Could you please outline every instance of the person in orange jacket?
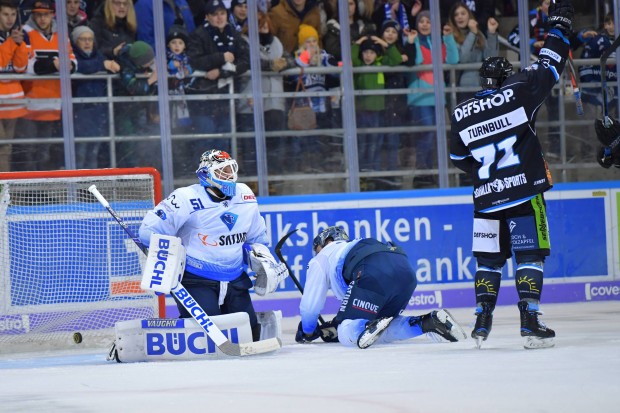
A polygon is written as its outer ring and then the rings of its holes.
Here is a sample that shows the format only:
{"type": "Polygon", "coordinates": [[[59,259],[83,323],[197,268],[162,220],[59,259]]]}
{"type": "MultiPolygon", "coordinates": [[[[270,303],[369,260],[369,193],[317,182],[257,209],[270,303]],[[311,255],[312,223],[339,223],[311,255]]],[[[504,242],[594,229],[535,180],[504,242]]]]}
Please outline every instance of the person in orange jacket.
{"type": "MultiPolygon", "coordinates": [[[[18,13],[17,4],[8,0],[0,0],[0,75],[4,76],[10,73],[22,73],[26,71],[28,60],[28,50],[24,40],[24,34],[17,21],[18,13]]],[[[18,118],[26,114],[25,104],[18,103],[14,104],[0,104],[0,140],[8,140],[13,139],[18,118]]],[[[24,93],[20,81],[8,78],[0,80],[0,100],[11,99],[24,99],[24,93]]],[[[11,171],[11,161],[12,145],[0,145],[0,172],[11,171]]]]}
{"type": "MultiPolygon", "coordinates": [[[[29,45],[29,59],[27,73],[39,75],[48,75],[57,74],[60,68],[58,35],[54,15],[54,4],[48,0],[38,0],[33,5],[32,14],[24,26],[26,41],[29,45]]],[[[26,105],[28,112],[24,117],[24,129],[20,128],[25,137],[34,138],[62,137],[61,112],[61,105],[60,100],[54,102],[47,99],[57,99],[61,97],[60,80],[52,79],[23,81],[24,91],[27,98],[34,99],[26,105]]],[[[64,165],[63,147],[60,143],[53,145],[38,145],[36,151],[29,151],[29,154],[35,154],[36,158],[26,159],[26,169],[58,169],[64,165]]],[[[70,43],[67,38],[67,44],[72,73],[77,69],[77,61],[72,51],[70,43]]]]}

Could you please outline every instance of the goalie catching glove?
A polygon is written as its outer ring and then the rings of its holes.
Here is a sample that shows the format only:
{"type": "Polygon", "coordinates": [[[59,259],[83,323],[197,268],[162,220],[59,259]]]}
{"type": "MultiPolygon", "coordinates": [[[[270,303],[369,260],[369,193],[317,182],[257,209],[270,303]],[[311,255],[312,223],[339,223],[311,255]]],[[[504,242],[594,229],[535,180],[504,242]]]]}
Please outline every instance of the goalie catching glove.
{"type": "Polygon", "coordinates": [[[258,295],[263,296],[276,290],[281,281],[285,280],[289,274],[285,264],[283,263],[278,263],[265,245],[254,243],[256,244],[245,244],[244,248],[249,258],[249,265],[252,271],[256,274],[256,278],[254,286],[254,290],[258,295]]]}

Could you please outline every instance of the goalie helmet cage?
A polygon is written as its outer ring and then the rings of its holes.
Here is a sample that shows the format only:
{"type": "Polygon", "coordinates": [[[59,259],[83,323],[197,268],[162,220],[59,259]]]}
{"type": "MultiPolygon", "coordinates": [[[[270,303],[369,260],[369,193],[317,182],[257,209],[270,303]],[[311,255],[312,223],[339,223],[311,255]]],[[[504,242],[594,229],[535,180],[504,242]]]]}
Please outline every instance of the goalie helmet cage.
{"type": "Polygon", "coordinates": [[[114,324],[126,320],[165,317],[165,297],[141,290],[140,285],[144,255],[118,224],[87,189],[94,184],[128,225],[136,232],[142,219],[162,198],[160,173],[154,168],[118,168],[91,170],[74,170],[0,173],[0,353],[89,347],[96,348],[111,345],[114,339],[114,324]]]}

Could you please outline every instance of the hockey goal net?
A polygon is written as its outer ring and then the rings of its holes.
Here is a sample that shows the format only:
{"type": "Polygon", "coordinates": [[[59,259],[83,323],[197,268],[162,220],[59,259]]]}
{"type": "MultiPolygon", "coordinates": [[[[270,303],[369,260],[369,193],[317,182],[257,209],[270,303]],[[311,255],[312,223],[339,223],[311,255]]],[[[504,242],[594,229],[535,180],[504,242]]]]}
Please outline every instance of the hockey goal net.
{"type": "Polygon", "coordinates": [[[165,316],[164,300],[140,289],[141,269],[145,259],[142,253],[105,209],[87,189],[94,184],[131,228],[136,232],[144,215],[161,200],[160,174],[153,168],[117,169],[0,173],[0,353],[78,347],[100,347],[110,345],[114,338],[114,326],[117,321],[165,316]]]}

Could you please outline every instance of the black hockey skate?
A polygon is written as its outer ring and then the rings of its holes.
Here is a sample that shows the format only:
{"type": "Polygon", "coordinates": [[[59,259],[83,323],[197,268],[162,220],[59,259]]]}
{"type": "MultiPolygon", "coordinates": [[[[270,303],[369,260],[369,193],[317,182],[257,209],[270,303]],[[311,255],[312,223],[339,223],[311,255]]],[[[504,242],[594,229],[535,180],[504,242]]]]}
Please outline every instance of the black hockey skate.
{"type": "Polygon", "coordinates": [[[521,336],[525,337],[524,348],[529,349],[533,349],[553,347],[555,343],[554,344],[555,331],[547,327],[537,318],[540,313],[536,305],[533,309],[529,307],[528,302],[524,301],[519,301],[518,306],[520,312],[521,328],[521,336]]]}
{"type": "Polygon", "coordinates": [[[369,321],[366,325],[365,330],[358,336],[357,344],[360,349],[364,349],[369,347],[377,341],[390,324],[394,317],[385,317],[369,321]]]}
{"type": "Polygon", "coordinates": [[[480,307],[477,308],[475,314],[477,316],[474,328],[471,334],[471,337],[476,340],[476,346],[481,349],[482,341],[486,340],[491,331],[492,327],[493,315],[494,306],[492,304],[483,302],[480,307]]]}
{"type": "Polygon", "coordinates": [[[451,342],[455,342],[466,339],[467,337],[464,331],[447,310],[442,309],[440,310],[435,310],[420,317],[411,317],[409,321],[411,325],[418,323],[421,327],[423,333],[433,333],[451,342]]]}

